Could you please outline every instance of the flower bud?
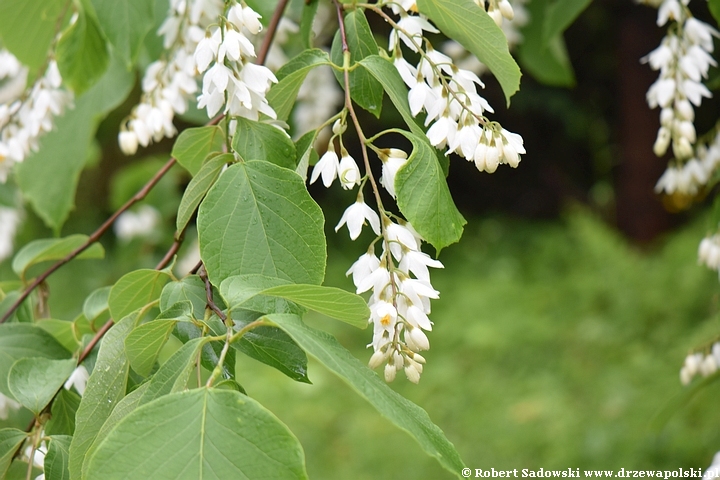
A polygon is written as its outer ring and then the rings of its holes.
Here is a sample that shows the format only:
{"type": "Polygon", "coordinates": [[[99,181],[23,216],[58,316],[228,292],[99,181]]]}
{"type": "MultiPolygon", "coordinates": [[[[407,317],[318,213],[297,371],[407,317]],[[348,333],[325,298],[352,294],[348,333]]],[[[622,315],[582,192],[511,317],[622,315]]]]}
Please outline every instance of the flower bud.
{"type": "Polygon", "coordinates": [[[657,137],[653,147],[653,150],[657,157],[663,156],[666,152],[671,138],[670,131],[667,127],[664,126],[659,129],[657,137]]]}
{"type": "Polygon", "coordinates": [[[130,131],[121,131],[119,134],[119,144],[121,149],[124,154],[128,155],[132,155],[136,153],[138,148],[138,137],[134,132],[130,131]]]}
{"type": "Polygon", "coordinates": [[[404,370],[407,378],[413,383],[418,384],[420,379],[420,373],[416,367],[412,364],[407,365],[404,370]]]}
{"type": "Polygon", "coordinates": [[[396,374],[396,368],[394,364],[390,363],[385,366],[384,372],[385,382],[390,383],[394,381],[396,374]]]}
{"type": "Polygon", "coordinates": [[[502,0],[498,3],[498,7],[503,17],[504,17],[508,20],[512,20],[514,17],[514,12],[512,6],[508,0],[502,0]]]}

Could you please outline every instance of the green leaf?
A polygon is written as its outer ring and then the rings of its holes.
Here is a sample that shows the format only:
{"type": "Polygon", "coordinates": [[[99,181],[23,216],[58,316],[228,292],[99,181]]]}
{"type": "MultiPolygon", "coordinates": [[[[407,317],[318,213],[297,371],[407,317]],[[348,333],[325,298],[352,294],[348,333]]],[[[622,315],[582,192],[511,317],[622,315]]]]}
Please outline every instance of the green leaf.
{"type": "Polygon", "coordinates": [[[378,55],[372,55],[363,59],[359,62],[371,75],[379,81],[394,105],[405,121],[407,125],[414,134],[420,136],[424,136],[425,132],[413,116],[410,110],[408,99],[408,89],[394,66],[390,61],[378,55]]]}
{"type": "Polygon", "coordinates": [[[125,338],[125,349],[127,357],[133,370],[145,378],[150,374],[160,352],[166,342],[176,323],[176,320],[156,320],[138,326],[125,338]]]}
{"type": "Polygon", "coordinates": [[[141,308],[159,298],[161,292],[165,284],[171,278],[166,273],[159,271],[147,269],[141,269],[129,273],[120,278],[112,288],[108,300],[109,308],[112,318],[119,319],[124,317],[130,313],[141,308]]]}
{"type": "Polygon", "coordinates": [[[147,384],[148,388],[144,392],[137,405],[141,405],[147,403],[160,397],[174,392],[181,391],[185,389],[191,374],[195,368],[195,363],[200,349],[209,342],[208,337],[199,337],[188,341],[169,358],[152,377],[147,384]]]}
{"type": "Polygon", "coordinates": [[[196,175],[208,155],[213,152],[220,152],[225,140],[223,132],[221,128],[217,126],[206,126],[202,127],[189,128],[182,131],[175,142],[171,154],[192,176],[196,175]]]}
{"type": "Polygon", "coordinates": [[[69,469],[68,471],[69,461],[69,449],[72,437],[67,435],[52,435],[50,441],[47,453],[44,460],[44,469],[45,479],[50,480],[70,480],[69,469]]]}
{"type": "MultiPolygon", "coordinates": [[[[278,83],[273,85],[267,95],[267,100],[276,112],[278,120],[286,121],[289,117],[302,84],[311,69],[320,65],[327,65],[331,64],[329,55],[321,49],[304,50],[304,51],[286,63],[283,67],[279,69],[276,75],[278,83]]],[[[315,0],[316,8],[319,1],[315,0]]]]}
{"type": "Polygon", "coordinates": [[[473,0],[416,0],[420,13],[427,15],[439,28],[446,36],[457,41],[486,65],[497,79],[502,88],[509,106],[511,97],[519,88],[521,73],[519,68],[509,52],[506,37],[502,31],[482,8],[478,6],[473,0]]]}
{"type": "Polygon", "coordinates": [[[720,23],[720,0],[708,0],[708,7],[712,15],[716,22],[716,23],[720,23]]]}
{"type": "Polygon", "coordinates": [[[14,363],[8,372],[8,387],[14,398],[25,407],[37,415],[45,408],[65,382],[76,367],[75,359],[61,360],[54,360],[38,357],[36,358],[21,358],[14,363]]]}
{"type": "MultiPolygon", "coordinates": [[[[255,274],[246,274],[229,277],[222,281],[219,287],[220,294],[230,310],[236,309],[258,295],[264,290],[277,286],[290,283],[289,281],[278,278],[255,274]]],[[[244,309],[255,310],[262,313],[269,313],[269,311],[264,311],[258,305],[254,304],[249,306],[245,304],[244,309]]]]}
{"type": "Polygon", "coordinates": [[[190,275],[179,281],[174,281],[167,284],[161,293],[159,306],[161,311],[166,311],[179,302],[187,301],[191,302],[193,316],[197,319],[203,319],[206,306],[206,295],[204,283],[197,275],[190,275]]]}
{"type": "Polygon", "coordinates": [[[413,143],[413,150],[407,162],[397,173],[395,180],[398,207],[420,235],[435,247],[438,252],[443,248],[460,240],[466,221],[455,206],[441,167],[436,159],[435,152],[424,140],[410,133],[397,130],[413,143]]]}
{"type": "Polygon", "coordinates": [[[563,33],[590,4],[593,0],[554,0],[552,3],[542,2],[545,7],[545,12],[543,24],[543,32],[542,39],[544,44],[547,45],[563,33]]]}
{"type": "Polygon", "coordinates": [[[307,478],[302,448],[297,439],[275,416],[254,400],[235,391],[204,388],[167,395],[140,407],[121,420],[100,444],[89,462],[87,477],[108,479],[117,478],[161,478],[188,479],[257,478],[288,479],[307,478]],[[170,457],[180,461],[169,462],[170,457]]]}
{"type": "MultiPolygon", "coordinates": [[[[564,39],[561,33],[543,40],[545,32],[545,16],[548,12],[547,5],[541,1],[533,4],[528,3],[527,7],[530,15],[530,23],[523,28],[522,33],[525,39],[517,48],[518,57],[524,69],[539,81],[547,85],[555,86],[570,87],[575,84],[575,76],[567,52],[564,39]]],[[[584,0],[576,3],[582,4],[584,0]]]]}
{"type": "MultiPolygon", "coordinates": [[[[364,13],[363,9],[355,9],[347,13],[344,18],[345,29],[350,56],[351,65],[369,56],[378,54],[378,48],[364,13]]],[[[351,97],[357,104],[379,118],[382,109],[383,87],[374,77],[364,70],[357,69],[349,73],[349,81],[351,97]]],[[[343,58],[342,43],[339,29],[333,40],[331,51],[331,59],[336,65],[343,66],[343,58]]],[[[334,72],[339,81],[344,87],[344,74],[338,71],[334,72]]]]}
{"type": "Polygon", "coordinates": [[[103,424],[97,435],[95,440],[86,453],[86,457],[83,463],[83,471],[87,471],[87,459],[91,456],[98,444],[102,441],[117,423],[131,412],[141,405],[141,399],[149,387],[149,381],[141,385],[121,399],[117,404],[103,424]]]}
{"type": "MultiPolygon", "coordinates": [[[[35,240],[24,246],[15,256],[12,263],[12,267],[16,274],[24,279],[26,270],[34,265],[45,261],[58,260],[62,259],[85,243],[90,238],[86,235],[77,234],[62,238],[35,240]]],[[[74,258],[77,259],[99,259],[104,257],[104,248],[98,243],[94,243],[87,249],[74,258]]]]}
{"type": "Polygon", "coordinates": [[[57,397],[53,402],[51,409],[51,418],[46,425],[45,430],[46,434],[51,435],[73,435],[75,428],[75,416],[81,400],[80,396],[74,392],[63,388],[59,393],[57,397]]]}
{"type": "Polygon", "coordinates": [[[254,121],[241,117],[237,117],[236,133],[233,138],[233,148],[244,161],[255,160],[264,160],[285,168],[296,169],[296,155],[295,146],[288,134],[269,124],[254,121]]]}
{"type": "Polygon", "coordinates": [[[4,476],[11,463],[15,453],[23,441],[27,438],[28,434],[18,429],[12,428],[0,429],[0,478],[5,478],[4,476]]]}
{"type": "Polygon", "coordinates": [[[107,50],[106,44],[96,18],[84,7],[82,2],[78,2],[77,16],[75,21],[63,31],[57,43],[56,54],[58,68],[63,79],[72,89],[78,95],[85,91],[99,80],[108,67],[110,57],[107,50]]]}
{"type": "Polygon", "coordinates": [[[3,45],[7,49],[32,71],[39,69],[46,61],[50,45],[55,35],[56,22],[63,13],[66,0],[0,0],[0,35],[3,45]]]}
{"type": "Polygon", "coordinates": [[[200,168],[189,183],[184,193],[178,210],[176,222],[176,228],[178,232],[182,232],[190,221],[195,211],[208,191],[218,178],[222,169],[226,164],[234,162],[234,156],[231,154],[221,154],[208,159],[200,168]]]}
{"type": "Polygon", "coordinates": [[[184,321],[191,322],[193,319],[193,306],[192,302],[188,300],[184,300],[176,303],[160,313],[154,320],[165,320],[184,321]]]}
{"type": "Polygon", "coordinates": [[[37,327],[38,326],[53,336],[63,347],[69,351],[75,351],[80,345],[75,335],[73,322],[64,320],[50,319],[41,319],[36,322],[37,327]]]}
{"type": "Polygon", "coordinates": [[[457,475],[464,467],[462,460],[452,444],[447,439],[441,430],[430,419],[423,409],[395,392],[372,371],[341,346],[333,336],[305,325],[297,315],[275,314],[266,317],[287,332],[301,347],[354,389],[358,394],[364,398],[386,418],[398,427],[410,434],[427,454],[436,458],[444,468],[457,475]]]}
{"type": "Polygon", "coordinates": [[[153,2],[145,0],[92,0],[99,23],[107,38],[114,48],[116,53],[125,61],[129,68],[136,58],[145,36],[150,30],[154,23],[154,13],[153,2]]]}
{"type": "Polygon", "coordinates": [[[307,180],[307,173],[310,163],[317,161],[318,157],[317,153],[313,147],[318,134],[318,130],[311,130],[306,133],[295,143],[298,159],[295,171],[305,180],[307,180]]]}
{"type": "Polygon", "coordinates": [[[129,93],[135,81],[134,73],[128,72],[120,62],[114,60],[104,77],[88,91],[75,100],[75,108],[67,110],[64,115],[56,119],[56,127],[40,139],[40,148],[23,162],[15,166],[16,178],[24,196],[44,223],[58,233],[74,205],[75,192],[78,184],[80,174],[86,163],[99,119],[122,102],[129,93]]]}
{"type": "MultiPolygon", "coordinates": [[[[260,362],[276,369],[295,381],[311,384],[307,374],[307,357],[305,353],[289,335],[279,328],[270,326],[261,326],[248,331],[237,341],[231,344],[233,348],[260,362]]],[[[252,321],[263,316],[257,313],[247,318],[241,318],[245,312],[239,311],[233,311],[231,315],[235,322],[235,329],[239,330],[252,321]]],[[[213,329],[216,334],[220,334],[219,327],[213,329]]]]}
{"type": "Polygon", "coordinates": [[[57,360],[70,358],[70,353],[48,333],[36,325],[21,323],[8,323],[0,325],[0,393],[8,396],[12,396],[7,383],[8,375],[13,364],[19,359],[31,357],[40,357],[57,360]]]}
{"type": "Polygon", "coordinates": [[[259,274],[282,278],[299,283],[321,284],[324,276],[326,251],[322,211],[309,195],[302,178],[293,172],[265,161],[252,161],[228,167],[208,193],[199,210],[198,223],[200,250],[209,277],[213,284],[218,285],[227,277],[239,274],[259,274]]]}
{"type": "Polygon", "coordinates": [[[83,314],[89,322],[93,322],[97,318],[104,312],[108,311],[108,300],[112,286],[105,286],[107,287],[102,287],[95,290],[87,297],[83,305],[83,314]]]}
{"type": "Polygon", "coordinates": [[[262,291],[260,294],[280,297],[298,304],[304,307],[345,322],[362,329],[367,326],[370,313],[367,304],[363,298],[357,295],[338,288],[313,285],[290,284],[275,287],[262,291]]]}
{"type": "Polygon", "coordinates": [[[117,404],[125,395],[129,370],[129,363],[125,354],[124,340],[135,324],[135,316],[131,315],[114,325],[104,336],[101,343],[94,369],[88,380],[86,388],[77,411],[75,432],[70,447],[69,470],[72,478],[81,478],[83,463],[86,453],[93,443],[103,424],[117,404]]]}
{"type": "Polygon", "coordinates": [[[306,50],[312,48],[313,30],[313,24],[317,11],[319,3],[319,0],[308,0],[304,4],[300,26],[300,35],[303,46],[306,50]]]}

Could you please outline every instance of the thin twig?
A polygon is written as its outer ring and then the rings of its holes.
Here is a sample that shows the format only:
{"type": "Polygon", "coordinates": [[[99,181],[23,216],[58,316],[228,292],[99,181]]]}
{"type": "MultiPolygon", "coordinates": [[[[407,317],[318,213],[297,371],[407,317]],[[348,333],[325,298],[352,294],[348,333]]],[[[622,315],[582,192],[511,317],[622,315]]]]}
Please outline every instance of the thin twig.
{"type": "Polygon", "coordinates": [[[274,11],[267,29],[267,31],[258,53],[257,60],[257,64],[262,65],[265,63],[273,39],[280,21],[284,13],[284,11],[288,3],[288,0],[280,0],[277,5],[274,11]]]}
{"type": "Polygon", "coordinates": [[[204,267],[198,270],[198,275],[205,285],[206,297],[206,304],[225,324],[227,317],[223,311],[216,305],[213,298],[212,285],[207,277],[207,273],[204,267]]]}

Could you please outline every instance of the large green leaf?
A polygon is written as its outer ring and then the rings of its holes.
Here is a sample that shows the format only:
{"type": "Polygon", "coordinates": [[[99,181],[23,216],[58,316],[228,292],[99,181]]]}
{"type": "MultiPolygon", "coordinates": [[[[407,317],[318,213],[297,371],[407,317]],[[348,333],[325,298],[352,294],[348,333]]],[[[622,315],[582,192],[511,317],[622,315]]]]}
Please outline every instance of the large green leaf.
{"type": "MultiPolygon", "coordinates": [[[[369,56],[378,54],[378,48],[363,9],[355,9],[347,13],[344,18],[345,30],[350,57],[351,65],[369,56]]],[[[379,81],[363,69],[356,69],[349,73],[349,79],[351,98],[359,105],[374,115],[379,118],[382,108],[383,88],[379,81]]],[[[336,65],[343,66],[343,58],[342,43],[339,29],[333,40],[331,51],[331,59],[336,65]]],[[[339,82],[344,86],[344,73],[335,71],[336,76],[339,82]]]]}
{"type": "Polygon", "coordinates": [[[55,35],[56,25],[60,16],[63,12],[66,0],[0,0],[0,36],[4,47],[14,54],[19,60],[33,71],[39,69],[47,59],[49,47],[55,35]]]}
{"type": "Polygon", "coordinates": [[[519,68],[509,52],[506,37],[502,31],[482,8],[477,5],[473,0],[417,0],[417,5],[421,13],[427,15],[440,29],[447,36],[459,42],[489,68],[502,87],[508,106],[510,103],[510,98],[519,88],[521,73],[519,68]]]}
{"type": "Polygon", "coordinates": [[[365,300],[361,297],[338,288],[303,284],[285,284],[258,291],[259,295],[279,297],[328,316],[348,323],[359,328],[366,328],[370,314],[365,300]]]}
{"type": "MultiPolygon", "coordinates": [[[[13,269],[18,276],[24,279],[26,270],[34,265],[45,261],[56,260],[60,260],[85,243],[88,239],[88,235],[77,234],[62,238],[35,240],[24,246],[15,256],[12,263],[13,269]]],[[[76,259],[94,259],[103,258],[104,254],[104,249],[99,243],[95,243],[76,257],[76,259]]]]}
{"type": "Polygon", "coordinates": [[[207,156],[211,153],[221,151],[225,139],[222,129],[217,126],[206,126],[202,127],[189,128],[182,131],[175,142],[171,154],[179,163],[193,175],[196,175],[207,156]]]}
{"type": "Polygon", "coordinates": [[[116,319],[122,318],[132,312],[141,308],[159,298],[164,285],[171,278],[165,273],[160,271],[147,269],[141,269],[129,273],[120,278],[112,288],[108,299],[109,309],[112,317],[116,319]]]}
{"type": "MultiPolygon", "coordinates": [[[[279,83],[273,85],[267,95],[268,101],[275,111],[279,120],[287,120],[291,112],[301,86],[307,75],[311,69],[320,65],[330,65],[330,57],[326,52],[320,49],[310,49],[304,51],[292,59],[281,68],[278,71],[276,75],[279,83]]],[[[316,9],[319,1],[315,0],[316,9]]]]}
{"type": "Polygon", "coordinates": [[[286,168],[292,169],[296,168],[296,153],[294,144],[287,133],[269,124],[254,121],[240,117],[236,117],[237,124],[236,132],[233,138],[233,148],[244,161],[255,160],[264,160],[286,168]]]}
{"type": "Polygon", "coordinates": [[[248,301],[255,298],[264,290],[281,285],[291,283],[287,280],[255,274],[246,274],[229,277],[222,281],[219,287],[220,294],[230,310],[234,310],[240,307],[262,313],[276,313],[273,308],[278,306],[276,304],[268,305],[263,305],[264,302],[253,302],[249,305],[248,301]]]}
{"type": "Polygon", "coordinates": [[[142,0],[92,0],[100,26],[117,53],[129,67],[135,59],[145,36],[154,24],[154,6],[152,1],[142,0]]]}
{"type": "Polygon", "coordinates": [[[69,351],[75,351],[80,345],[75,333],[74,323],[70,321],[54,319],[40,319],[36,321],[36,325],[52,335],[61,345],[69,351]]]}
{"type": "Polygon", "coordinates": [[[18,183],[23,194],[46,225],[58,232],[60,228],[73,208],[75,195],[80,173],[88,160],[90,148],[99,119],[122,102],[131,90],[135,80],[134,74],[127,71],[121,62],[113,61],[104,77],[88,91],[75,100],[75,108],[67,111],[63,116],[56,119],[56,128],[40,139],[40,148],[22,163],[15,166],[18,183]]]}
{"type": "Polygon", "coordinates": [[[64,82],[68,84],[76,94],[80,94],[96,83],[107,69],[110,59],[102,32],[92,11],[87,8],[82,2],[78,2],[77,16],[74,23],[67,27],[58,40],[56,51],[57,64],[64,82]]]}
{"type": "Polygon", "coordinates": [[[12,428],[0,429],[0,478],[5,478],[4,476],[11,463],[15,453],[22,442],[27,438],[28,434],[18,429],[12,428]]]}
{"type": "Polygon", "coordinates": [[[75,428],[75,416],[81,400],[81,396],[70,390],[62,389],[52,404],[51,411],[51,418],[46,425],[45,430],[46,434],[51,435],[73,435],[75,428]]]}
{"type": "Polygon", "coordinates": [[[395,180],[398,207],[419,233],[439,251],[446,246],[456,242],[460,239],[466,221],[455,206],[441,167],[435,155],[435,150],[422,139],[408,132],[399,131],[413,144],[413,150],[407,162],[397,173],[395,180]]]}
{"type": "Polygon", "coordinates": [[[306,351],[353,388],[385,417],[397,426],[411,435],[428,455],[437,458],[441,465],[457,476],[464,467],[462,460],[452,444],[445,436],[441,429],[434,424],[423,409],[390,389],[378,376],[337,342],[333,336],[305,325],[297,315],[275,314],[266,317],[285,331],[306,351]]]}
{"type": "Polygon", "coordinates": [[[65,382],[76,367],[75,359],[61,360],[53,360],[40,357],[20,358],[12,366],[8,374],[8,386],[11,393],[18,402],[37,415],[45,408],[65,382]]]}
{"type": "Polygon", "coordinates": [[[321,284],[324,276],[326,253],[322,211],[309,195],[301,178],[294,172],[264,161],[252,161],[231,166],[223,173],[207,195],[199,209],[198,220],[200,251],[210,279],[217,286],[227,277],[239,274],[259,274],[286,279],[298,283],[321,284]]]}
{"type": "Polygon", "coordinates": [[[0,325],[0,393],[12,397],[7,381],[10,369],[17,360],[30,357],[41,357],[51,359],[66,359],[70,357],[70,353],[48,333],[36,325],[21,323],[7,323],[0,325]]]}
{"type": "Polygon", "coordinates": [[[258,403],[242,394],[231,390],[202,388],[168,395],[140,407],[121,420],[100,444],[89,462],[87,477],[104,479],[129,478],[217,479],[244,478],[293,479],[307,478],[302,448],[297,439],[277,418],[258,403]]]}
{"type": "Polygon", "coordinates": [[[133,370],[145,378],[150,374],[160,352],[170,335],[176,324],[176,320],[156,320],[138,326],[125,338],[125,349],[127,357],[133,370]]]}
{"type": "Polygon", "coordinates": [[[44,460],[44,478],[48,480],[70,480],[69,469],[69,449],[72,437],[67,435],[53,435],[50,439],[50,443],[48,447],[48,451],[44,460]]]}
{"type": "Polygon", "coordinates": [[[75,431],[70,447],[69,470],[73,478],[81,478],[83,462],[87,452],[93,443],[103,424],[117,404],[125,395],[129,370],[129,363],[125,354],[124,340],[135,324],[135,316],[131,315],[114,325],[103,337],[93,371],[88,380],[87,385],[77,412],[75,431]]]}
{"type": "Polygon", "coordinates": [[[220,175],[222,169],[225,165],[234,161],[234,156],[231,154],[220,154],[209,159],[204,163],[193,177],[185,190],[178,210],[176,222],[176,230],[181,233],[190,221],[195,211],[208,191],[220,175]]]}

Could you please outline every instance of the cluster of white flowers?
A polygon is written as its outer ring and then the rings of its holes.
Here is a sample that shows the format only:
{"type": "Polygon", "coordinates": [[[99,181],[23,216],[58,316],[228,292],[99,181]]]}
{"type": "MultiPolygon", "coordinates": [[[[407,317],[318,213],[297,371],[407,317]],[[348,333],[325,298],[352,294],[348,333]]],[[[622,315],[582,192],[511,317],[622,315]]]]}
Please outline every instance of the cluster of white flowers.
{"type": "Polygon", "coordinates": [[[164,57],[150,64],[146,70],[142,83],[143,94],[140,102],[133,110],[128,118],[123,121],[119,135],[119,143],[123,152],[128,155],[134,154],[140,144],[144,147],[165,137],[172,137],[177,132],[173,124],[174,115],[186,112],[189,99],[198,91],[197,81],[198,75],[194,55],[198,43],[204,38],[206,29],[223,12],[224,2],[220,0],[171,0],[168,15],[158,32],[162,36],[166,52],[164,57]]]}
{"type": "MultiPolygon", "coordinates": [[[[479,171],[494,172],[500,164],[508,164],[514,168],[518,166],[521,154],[525,153],[522,137],[503,128],[496,122],[491,122],[484,116],[484,112],[494,112],[487,101],[477,93],[477,87],[484,88],[484,84],[474,72],[456,67],[450,57],[434,49],[427,39],[423,37],[423,32],[439,33],[437,29],[422,15],[412,15],[408,10],[414,8],[414,2],[403,2],[402,9],[396,4],[390,5],[400,17],[390,35],[389,50],[393,52],[394,65],[409,88],[408,97],[411,113],[415,116],[424,110],[427,114],[425,124],[431,125],[427,132],[428,139],[433,146],[446,150],[446,155],[454,152],[475,164],[479,171]],[[403,56],[401,43],[411,50],[420,54],[420,61],[416,66],[409,63],[403,56]]],[[[492,1],[494,17],[512,18],[512,8],[507,0],[492,1]]]]}
{"type": "Polygon", "coordinates": [[[683,365],[680,371],[680,380],[683,385],[688,385],[692,380],[694,376],[699,375],[706,377],[715,373],[720,365],[720,342],[717,342],[712,345],[710,352],[706,354],[700,353],[694,353],[690,354],[686,357],[683,365]]]}
{"type": "Polygon", "coordinates": [[[652,84],[647,93],[647,102],[651,108],[660,107],[660,128],[653,148],[656,155],[663,156],[672,142],[673,155],[680,160],[690,158],[693,154],[692,146],[696,140],[696,132],[693,124],[694,116],[694,108],[701,105],[703,97],[710,98],[712,94],[701,81],[708,76],[708,67],[718,65],[711,54],[713,50],[713,36],[719,36],[718,32],[709,25],[694,18],[687,7],[689,0],[663,0],[659,6],[657,22],[658,26],[663,26],[670,21],[674,21],[659,47],[641,60],[650,64],[651,69],[660,71],[659,78],[652,84]]]}
{"type": "Polygon", "coordinates": [[[136,237],[147,237],[154,231],[159,224],[161,219],[160,211],[149,205],[143,205],[136,211],[125,211],[118,217],[114,224],[114,230],[117,237],[121,240],[127,242],[136,237]]]}
{"type": "Polygon", "coordinates": [[[705,265],[712,270],[720,271],[720,234],[717,234],[704,238],[701,242],[698,249],[698,262],[705,265]]]}
{"type": "MultiPolygon", "coordinates": [[[[433,329],[428,316],[430,309],[430,299],[437,299],[440,293],[431,286],[428,267],[443,268],[443,264],[421,251],[422,237],[415,231],[410,223],[400,220],[396,223],[383,213],[382,217],[364,202],[361,189],[354,204],[346,209],[335,230],[347,226],[351,240],[359,237],[363,226],[368,224],[377,236],[366,253],[353,264],[346,274],[352,276],[358,294],[372,290],[369,305],[371,313],[369,321],[374,327],[372,346],[374,351],[369,362],[371,369],[384,365],[384,375],[387,382],[394,381],[398,369],[403,369],[408,379],[416,384],[419,380],[426,360],[417,352],[429,349],[429,340],[424,332],[433,329]],[[375,244],[381,240],[383,252],[379,258],[375,255],[375,244]]],[[[362,182],[361,174],[354,159],[341,146],[342,158],[338,159],[332,140],[344,131],[344,126],[337,121],[333,128],[334,134],[327,151],[315,166],[310,179],[311,184],[321,177],[328,188],[338,177],[343,188],[351,189],[362,182]]],[[[405,151],[392,148],[379,151],[378,155],[383,163],[380,183],[392,196],[396,196],[394,185],[396,173],[409,160],[405,151]]]]}
{"type": "Polygon", "coordinates": [[[663,192],[670,194],[677,193],[694,196],[706,185],[720,165],[720,134],[719,132],[709,144],[700,144],[695,148],[693,157],[681,163],[674,165],[669,165],[656,184],[655,189],[657,193],[663,192]]]}
{"type": "Polygon", "coordinates": [[[28,70],[7,50],[0,50],[0,80],[4,80],[1,90],[2,98],[0,105],[0,183],[4,183],[13,164],[21,162],[33,151],[39,149],[38,141],[41,136],[54,128],[54,117],[61,115],[66,107],[71,104],[73,97],[69,91],[62,89],[62,80],[55,59],[50,59],[44,71],[29,89],[24,88],[28,70]]]}
{"type": "Polygon", "coordinates": [[[204,38],[200,41],[194,55],[198,71],[203,73],[202,92],[198,99],[198,108],[206,108],[209,117],[213,117],[225,106],[223,113],[232,116],[240,116],[254,120],[259,120],[260,113],[274,119],[277,115],[267,102],[266,94],[272,84],[277,82],[275,75],[265,66],[253,64],[251,60],[256,56],[254,47],[244,32],[255,35],[261,31],[260,15],[247,6],[235,4],[228,11],[227,18],[223,18],[219,26],[211,27],[204,38]]]}

